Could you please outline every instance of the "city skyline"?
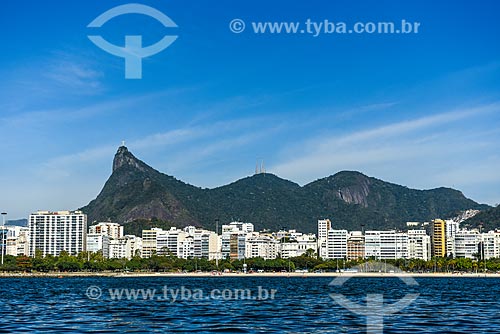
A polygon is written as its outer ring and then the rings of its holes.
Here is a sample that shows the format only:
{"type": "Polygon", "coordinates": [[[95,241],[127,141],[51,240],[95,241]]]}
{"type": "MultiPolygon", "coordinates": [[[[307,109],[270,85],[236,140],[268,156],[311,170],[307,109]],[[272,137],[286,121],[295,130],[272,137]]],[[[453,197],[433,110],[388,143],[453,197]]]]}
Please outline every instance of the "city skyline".
{"type": "MultiPolygon", "coordinates": [[[[142,1],[168,15],[179,27],[166,30],[179,35],[178,40],[163,52],[143,60],[143,79],[130,81],[124,78],[123,59],[106,54],[86,38],[92,30],[86,26],[101,13],[124,2],[75,1],[71,3],[20,1],[6,1],[1,16],[0,26],[8,32],[0,58],[2,81],[0,85],[0,123],[2,162],[0,166],[0,202],[9,219],[25,218],[35,210],[79,209],[94,199],[110,174],[112,157],[122,140],[138,157],[170,175],[201,187],[221,186],[253,173],[256,159],[264,159],[267,171],[302,185],[342,170],[357,170],[367,175],[413,188],[427,189],[445,186],[457,189],[475,201],[492,205],[500,202],[500,184],[498,147],[500,116],[500,47],[496,41],[500,26],[495,17],[500,4],[487,0],[479,6],[471,1],[402,3],[383,1],[379,3],[319,2],[296,4],[280,1],[270,4],[260,1],[249,4],[222,1],[214,4],[142,1]],[[411,35],[322,35],[317,37],[280,34],[257,35],[249,31],[251,21],[303,22],[308,19],[338,21],[417,21],[421,23],[420,33],[411,35]],[[239,34],[232,33],[227,25],[235,18],[247,21],[247,30],[239,34]]],[[[144,44],[154,44],[166,29],[147,17],[132,16],[113,19],[102,27],[102,34],[114,43],[121,44],[125,34],[144,34],[144,44]]]]}
{"type": "Polygon", "coordinates": [[[40,211],[31,215],[27,227],[12,226],[2,229],[3,242],[2,251],[7,250],[6,254],[13,256],[58,256],[64,252],[71,255],[76,255],[83,252],[96,253],[100,252],[104,258],[125,258],[129,260],[136,256],[148,258],[154,255],[173,256],[186,259],[195,258],[206,258],[210,260],[257,258],[270,259],[295,257],[307,254],[326,260],[331,259],[357,260],[361,258],[388,259],[417,258],[428,262],[432,257],[475,258],[500,258],[500,231],[496,229],[481,233],[481,229],[459,228],[463,218],[457,217],[452,220],[435,219],[431,222],[407,222],[406,230],[390,229],[368,230],[364,231],[341,229],[334,226],[329,218],[317,220],[317,233],[305,233],[296,229],[264,230],[257,231],[253,224],[234,221],[228,224],[222,224],[220,233],[190,225],[182,228],[171,226],[168,230],[157,227],[148,227],[140,231],[140,236],[129,233],[125,235],[123,225],[110,222],[99,222],[87,227],[87,216],[79,211],[64,211],[56,212],[40,211]]]}

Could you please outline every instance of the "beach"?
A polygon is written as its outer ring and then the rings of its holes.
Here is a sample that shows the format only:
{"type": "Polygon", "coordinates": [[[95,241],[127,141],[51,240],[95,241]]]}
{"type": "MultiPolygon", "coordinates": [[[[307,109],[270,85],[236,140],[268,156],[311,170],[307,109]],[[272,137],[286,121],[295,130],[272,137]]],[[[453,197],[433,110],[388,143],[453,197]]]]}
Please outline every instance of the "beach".
{"type": "Polygon", "coordinates": [[[343,276],[352,277],[410,277],[445,278],[447,277],[458,278],[462,277],[467,278],[475,278],[479,277],[488,278],[500,278],[500,273],[418,273],[396,272],[392,273],[378,272],[335,272],[313,273],[292,272],[288,273],[276,272],[250,273],[226,272],[219,272],[215,273],[211,272],[184,273],[180,272],[110,272],[73,272],[23,273],[16,272],[12,273],[0,273],[0,278],[17,277],[17,278],[42,277],[55,277],[59,278],[72,277],[135,277],[215,277],[239,277],[243,278],[260,277],[302,277],[306,278],[311,277],[339,277],[343,276]]]}

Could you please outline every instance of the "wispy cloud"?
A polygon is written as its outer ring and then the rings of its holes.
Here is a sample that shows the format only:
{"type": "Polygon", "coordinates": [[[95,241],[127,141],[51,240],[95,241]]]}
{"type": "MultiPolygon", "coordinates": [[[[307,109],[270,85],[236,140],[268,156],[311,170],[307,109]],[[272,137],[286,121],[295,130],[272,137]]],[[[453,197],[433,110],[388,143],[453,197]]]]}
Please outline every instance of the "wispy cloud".
{"type": "Polygon", "coordinates": [[[95,162],[96,160],[100,160],[104,158],[109,159],[116,150],[116,145],[108,145],[87,149],[80,152],[74,153],[53,158],[42,164],[48,169],[57,170],[59,174],[61,167],[75,166],[73,165],[88,162],[95,162]]]}
{"type": "Polygon", "coordinates": [[[369,140],[377,138],[390,137],[406,134],[410,132],[422,129],[427,129],[465,119],[466,118],[477,116],[484,113],[493,112],[500,110],[500,103],[496,103],[490,105],[474,108],[443,113],[419,118],[395,123],[375,128],[357,132],[338,138],[331,138],[327,140],[321,139],[320,147],[329,148],[333,145],[346,145],[346,144],[369,140]]]}
{"type": "Polygon", "coordinates": [[[74,89],[75,92],[91,94],[95,94],[101,91],[103,86],[101,80],[103,73],[92,68],[88,64],[66,60],[62,60],[50,64],[45,68],[44,77],[60,87],[66,87],[66,89],[74,89]]]}
{"type": "MultiPolygon", "coordinates": [[[[229,136],[210,138],[212,139],[206,141],[202,140],[203,145],[192,145],[188,148],[175,153],[169,164],[170,168],[175,171],[180,171],[187,168],[194,172],[204,166],[213,164],[214,161],[223,161],[247,148],[253,151],[255,143],[259,143],[285,129],[279,125],[266,128],[256,128],[245,131],[240,131],[233,133],[229,136]]],[[[206,180],[202,184],[213,186],[213,181],[206,180]]]]}
{"type": "Polygon", "coordinates": [[[154,134],[139,138],[129,142],[130,146],[135,149],[146,150],[155,149],[153,148],[172,146],[185,142],[195,141],[202,138],[208,138],[219,137],[239,131],[247,130],[262,122],[266,118],[262,117],[256,117],[254,118],[250,118],[222,121],[218,121],[210,123],[189,122],[189,124],[184,127],[174,129],[164,132],[154,134]]]}
{"type": "Polygon", "coordinates": [[[375,103],[363,105],[357,107],[351,108],[345,111],[339,112],[336,116],[337,118],[342,119],[353,117],[358,117],[363,114],[372,112],[376,112],[388,110],[399,104],[399,102],[383,102],[379,103],[375,103]]]}
{"type": "Polygon", "coordinates": [[[166,90],[142,94],[136,94],[124,96],[116,96],[106,99],[97,99],[90,103],[67,103],[61,102],[62,106],[44,109],[32,108],[14,113],[0,118],[0,124],[10,127],[20,128],[26,130],[26,128],[33,125],[40,126],[50,124],[52,125],[70,122],[77,122],[85,119],[89,119],[119,112],[124,113],[132,110],[136,110],[147,102],[156,101],[164,99],[173,99],[180,95],[184,94],[185,89],[168,89],[166,90]]]}
{"type": "MultiPolygon", "coordinates": [[[[144,156],[151,152],[155,152],[159,149],[167,153],[170,168],[182,168],[201,161],[205,158],[221,152],[226,152],[236,148],[250,144],[254,141],[270,135],[282,128],[278,125],[274,125],[269,128],[261,129],[254,126],[262,123],[264,118],[251,118],[246,119],[223,121],[201,125],[176,128],[168,131],[133,139],[125,144],[133,151],[137,151],[144,156]]],[[[56,177],[60,178],[69,177],[76,166],[85,166],[90,164],[101,163],[109,159],[117,148],[117,144],[109,144],[88,148],[79,152],[54,157],[42,163],[39,171],[40,177],[56,177]]]]}
{"type": "Polygon", "coordinates": [[[54,99],[61,101],[70,98],[84,97],[100,95],[107,90],[103,81],[104,75],[98,68],[97,64],[89,57],[85,57],[75,52],[66,52],[56,51],[45,55],[39,56],[35,61],[23,63],[22,67],[12,68],[6,68],[2,70],[3,81],[0,85],[2,89],[1,96],[6,104],[32,107],[42,103],[46,103],[54,99]]]}
{"type": "MultiPolygon", "coordinates": [[[[419,118],[402,121],[343,135],[331,134],[322,137],[306,138],[301,142],[297,143],[294,149],[289,149],[281,157],[281,163],[271,166],[271,170],[282,176],[305,183],[309,182],[317,178],[326,176],[340,170],[353,169],[369,172],[375,172],[377,177],[385,177],[389,179],[399,178],[403,174],[408,174],[402,179],[414,181],[402,182],[406,184],[429,186],[429,175],[433,175],[438,165],[439,170],[446,169],[448,159],[450,168],[458,161],[466,160],[480,150],[493,149],[485,140],[486,136],[482,134],[483,128],[476,131],[468,130],[467,121],[479,118],[486,120],[500,110],[500,103],[494,103],[475,108],[456,110],[419,118]]],[[[432,182],[439,182],[436,178],[432,182]]]]}

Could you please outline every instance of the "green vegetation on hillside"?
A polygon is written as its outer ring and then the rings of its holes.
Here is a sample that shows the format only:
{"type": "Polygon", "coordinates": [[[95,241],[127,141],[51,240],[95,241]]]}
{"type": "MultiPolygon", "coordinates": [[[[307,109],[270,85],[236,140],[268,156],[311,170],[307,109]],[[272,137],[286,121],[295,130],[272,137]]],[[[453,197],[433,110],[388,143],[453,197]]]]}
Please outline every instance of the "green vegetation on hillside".
{"type": "Polygon", "coordinates": [[[150,220],[155,216],[157,220],[181,227],[188,225],[195,225],[214,230],[217,217],[222,224],[237,220],[253,223],[257,230],[264,229],[278,230],[282,228],[295,229],[306,232],[316,232],[317,219],[330,218],[336,228],[343,228],[351,230],[374,229],[403,228],[406,221],[429,221],[436,218],[447,218],[455,215],[460,211],[468,209],[487,209],[488,206],[481,205],[467,198],[459,191],[447,188],[441,188],[430,190],[416,190],[368,177],[358,172],[341,172],[329,177],[315,181],[302,187],[297,184],[280,178],[272,174],[258,174],[215,189],[202,189],[185,183],[155,170],[133,156],[126,148],[122,147],[115,157],[113,173],[96,199],[83,209],[89,216],[90,221],[110,220],[120,223],[129,223],[139,219],[150,220]]]}
{"type": "Polygon", "coordinates": [[[493,230],[500,228],[500,204],[495,207],[488,210],[483,211],[479,213],[473,217],[465,221],[463,224],[472,227],[477,227],[481,224],[485,231],[493,230]]]}

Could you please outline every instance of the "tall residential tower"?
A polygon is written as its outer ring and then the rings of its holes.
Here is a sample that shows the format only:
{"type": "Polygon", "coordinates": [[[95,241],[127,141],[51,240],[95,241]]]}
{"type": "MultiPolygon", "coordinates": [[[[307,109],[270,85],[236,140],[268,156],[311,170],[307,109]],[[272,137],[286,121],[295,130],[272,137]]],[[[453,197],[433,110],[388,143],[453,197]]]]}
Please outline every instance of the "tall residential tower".
{"type": "Polygon", "coordinates": [[[80,211],[60,211],[56,212],[44,211],[39,211],[30,215],[29,220],[29,252],[30,256],[34,257],[37,249],[41,251],[43,256],[50,254],[57,256],[63,251],[67,251],[70,255],[75,255],[85,250],[86,246],[87,216],[80,211]]]}
{"type": "Polygon", "coordinates": [[[446,257],[447,254],[446,249],[446,222],[440,219],[436,219],[432,221],[431,240],[432,257],[446,257]]]}

